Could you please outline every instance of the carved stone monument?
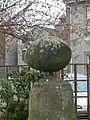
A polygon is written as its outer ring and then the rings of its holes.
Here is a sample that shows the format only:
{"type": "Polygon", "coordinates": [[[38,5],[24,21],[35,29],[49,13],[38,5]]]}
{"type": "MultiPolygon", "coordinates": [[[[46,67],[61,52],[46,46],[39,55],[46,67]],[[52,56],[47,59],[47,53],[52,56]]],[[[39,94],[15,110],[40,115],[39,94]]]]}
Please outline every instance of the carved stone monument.
{"type": "MultiPolygon", "coordinates": [[[[32,88],[30,92],[30,96],[29,113],[29,119],[27,120],[76,120],[76,112],[74,103],[73,98],[73,92],[70,84],[69,83],[69,82],[62,80],[56,80],[58,79],[52,80],[52,76],[51,78],[48,78],[48,80],[44,82],[40,82],[36,83],[35,84],[32,88]]],[[[39,39],[32,43],[30,47],[27,51],[26,58],[27,63],[32,67],[38,70],[51,73],[59,70],[64,68],[69,62],[71,58],[71,50],[69,46],[61,40],[58,38],[53,37],[51,36],[47,36],[49,37],[44,37],[39,39]]]]}

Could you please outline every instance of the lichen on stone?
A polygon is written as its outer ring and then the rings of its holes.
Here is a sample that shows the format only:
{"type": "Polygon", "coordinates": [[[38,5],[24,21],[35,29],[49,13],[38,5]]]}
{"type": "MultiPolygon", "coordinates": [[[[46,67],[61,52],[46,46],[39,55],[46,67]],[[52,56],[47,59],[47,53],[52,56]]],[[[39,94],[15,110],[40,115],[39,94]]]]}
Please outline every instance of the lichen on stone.
{"type": "Polygon", "coordinates": [[[32,42],[30,46],[27,50],[26,55],[26,63],[31,67],[38,70],[46,72],[51,72],[49,71],[54,72],[59,71],[59,70],[64,68],[69,62],[71,58],[71,50],[69,46],[63,41],[59,38],[54,36],[45,36],[41,37],[38,39],[32,42]]]}

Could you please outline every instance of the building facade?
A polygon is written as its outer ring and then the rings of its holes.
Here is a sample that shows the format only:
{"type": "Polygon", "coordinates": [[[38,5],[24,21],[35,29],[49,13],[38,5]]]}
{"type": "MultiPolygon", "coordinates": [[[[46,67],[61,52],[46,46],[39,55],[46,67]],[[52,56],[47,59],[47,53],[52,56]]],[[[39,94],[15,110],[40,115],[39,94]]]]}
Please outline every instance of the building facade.
{"type": "Polygon", "coordinates": [[[70,44],[70,26],[68,20],[67,22],[67,18],[65,14],[62,14],[62,16],[60,16],[59,20],[60,20],[58,24],[55,25],[56,35],[58,37],[63,40],[67,43],[70,44]]]}
{"type": "MultiPolygon", "coordinates": [[[[90,1],[88,0],[63,0],[66,5],[66,13],[67,21],[69,22],[70,26],[70,43],[72,50],[72,58],[71,62],[74,63],[90,63],[90,1]]],[[[78,72],[81,73],[85,73],[86,69],[85,71],[85,66],[79,66],[78,68],[78,72]]]]}

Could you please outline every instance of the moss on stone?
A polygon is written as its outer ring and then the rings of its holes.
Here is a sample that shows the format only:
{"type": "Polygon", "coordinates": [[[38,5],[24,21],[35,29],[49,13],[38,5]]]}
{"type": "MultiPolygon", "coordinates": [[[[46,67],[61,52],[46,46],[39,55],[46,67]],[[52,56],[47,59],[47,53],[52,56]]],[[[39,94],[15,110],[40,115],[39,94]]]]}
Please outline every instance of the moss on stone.
{"type": "Polygon", "coordinates": [[[27,51],[26,56],[26,61],[29,66],[35,69],[40,70],[46,72],[54,72],[59,70],[63,68],[68,64],[69,64],[69,62],[71,58],[71,50],[69,46],[63,41],[60,39],[56,37],[50,36],[48,36],[44,37],[46,36],[42,37],[39,39],[33,42],[32,43],[27,51]]]}

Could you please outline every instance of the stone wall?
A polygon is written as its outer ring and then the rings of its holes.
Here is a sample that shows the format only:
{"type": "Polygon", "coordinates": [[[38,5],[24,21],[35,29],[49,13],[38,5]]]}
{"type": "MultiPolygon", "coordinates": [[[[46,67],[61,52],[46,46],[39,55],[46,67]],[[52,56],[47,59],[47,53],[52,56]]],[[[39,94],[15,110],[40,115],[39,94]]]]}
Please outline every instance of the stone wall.
{"type": "Polygon", "coordinates": [[[29,113],[33,114],[29,116],[34,116],[29,120],[76,120],[76,112],[73,100],[73,94],[72,89],[70,85],[67,81],[61,80],[56,80],[58,81],[53,81],[42,83],[37,84],[33,87],[31,92],[32,94],[31,99],[32,103],[30,107],[32,112],[29,113]]]}

